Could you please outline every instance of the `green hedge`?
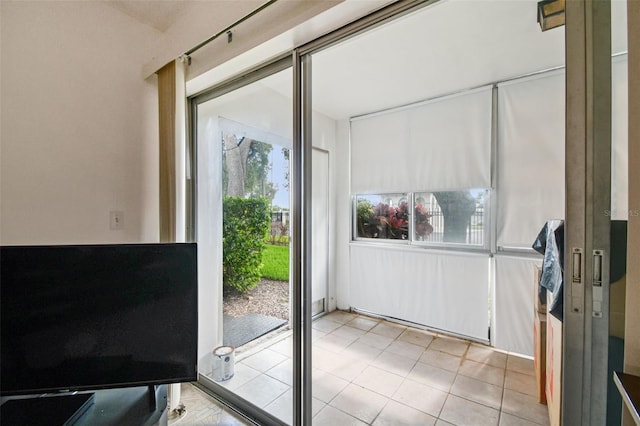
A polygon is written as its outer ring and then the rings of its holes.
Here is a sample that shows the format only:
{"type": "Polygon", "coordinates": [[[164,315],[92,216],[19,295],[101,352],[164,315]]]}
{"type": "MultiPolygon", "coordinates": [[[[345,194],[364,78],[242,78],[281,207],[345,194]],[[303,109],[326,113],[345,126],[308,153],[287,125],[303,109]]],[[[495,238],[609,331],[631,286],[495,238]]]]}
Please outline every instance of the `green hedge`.
{"type": "Polygon", "coordinates": [[[232,287],[240,291],[245,291],[255,286],[260,281],[261,275],[263,250],[265,246],[264,240],[269,230],[270,220],[268,199],[262,198],[253,198],[247,199],[236,197],[225,197],[223,205],[223,282],[225,286],[232,287]]]}

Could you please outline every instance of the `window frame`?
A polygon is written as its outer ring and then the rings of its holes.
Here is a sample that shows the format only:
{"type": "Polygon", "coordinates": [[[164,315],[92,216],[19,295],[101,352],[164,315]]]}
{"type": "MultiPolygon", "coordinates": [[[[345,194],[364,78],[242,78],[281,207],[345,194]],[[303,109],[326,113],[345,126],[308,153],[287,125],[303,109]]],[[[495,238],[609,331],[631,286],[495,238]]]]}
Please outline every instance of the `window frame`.
{"type": "Polygon", "coordinates": [[[415,215],[416,197],[422,194],[432,194],[436,192],[444,192],[444,190],[424,190],[400,192],[384,192],[376,193],[372,192],[352,194],[351,208],[352,212],[351,231],[351,243],[359,243],[375,245],[397,245],[422,249],[485,252],[491,252],[491,233],[493,229],[493,217],[492,200],[495,190],[491,188],[466,188],[464,189],[452,189],[446,190],[451,192],[462,191],[484,191],[482,206],[483,211],[482,220],[483,224],[482,231],[482,244],[477,244],[433,241],[420,241],[415,238],[415,215]],[[357,210],[359,200],[365,197],[376,196],[382,199],[386,196],[402,196],[406,196],[408,204],[408,239],[375,238],[359,236],[357,210]]]}

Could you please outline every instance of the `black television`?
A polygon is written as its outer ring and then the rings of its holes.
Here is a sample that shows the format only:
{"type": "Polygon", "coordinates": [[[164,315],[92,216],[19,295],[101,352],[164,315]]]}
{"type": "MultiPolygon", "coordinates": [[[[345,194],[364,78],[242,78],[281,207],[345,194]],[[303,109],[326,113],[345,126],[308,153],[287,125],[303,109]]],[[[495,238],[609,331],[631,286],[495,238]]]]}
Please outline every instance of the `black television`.
{"type": "Polygon", "coordinates": [[[152,244],[77,245],[57,246],[0,246],[0,292],[1,310],[0,387],[2,396],[143,386],[193,381],[197,379],[197,260],[196,245],[192,243],[152,244]]]}

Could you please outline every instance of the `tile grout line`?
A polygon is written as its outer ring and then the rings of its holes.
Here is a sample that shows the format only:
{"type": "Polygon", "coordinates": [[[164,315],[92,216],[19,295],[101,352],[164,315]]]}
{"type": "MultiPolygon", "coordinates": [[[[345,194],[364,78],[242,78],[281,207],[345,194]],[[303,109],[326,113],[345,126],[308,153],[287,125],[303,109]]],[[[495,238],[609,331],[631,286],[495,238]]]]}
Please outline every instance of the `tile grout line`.
{"type": "MultiPolygon", "coordinates": [[[[421,361],[422,358],[429,350],[457,357],[456,354],[444,350],[440,343],[434,346],[434,342],[442,341],[449,338],[449,336],[430,333],[426,332],[431,338],[427,345],[417,344],[418,340],[413,341],[406,339],[400,340],[404,335],[406,338],[406,332],[413,329],[406,327],[398,334],[394,336],[385,335],[380,333],[383,328],[378,329],[378,332],[373,330],[381,325],[386,325],[384,321],[376,321],[375,324],[366,330],[349,324],[358,318],[357,316],[345,322],[336,321],[326,316],[326,320],[334,323],[339,326],[327,332],[317,329],[313,329],[322,332],[326,336],[332,335],[348,340],[350,339],[335,333],[340,328],[346,326],[362,331],[363,335],[357,335],[355,339],[343,347],[335,347],[331,349],[323,348],[330,354],[348,354],[350,347],[359,341],[362,337],[367,336],[385,338],[392,340],[383,347],[372,346],[367,342],[361,342],[365,346],[358,349],[367,351],[366,347],[370,345],[372,349],[379,352],[371,359],[367,358],[363,360],[364,368],[354,376],[350,375],[348,379],[342,376],[336,375],[331,371],[320,369],[322,372],[346,381],[348,386],[353,385],[376,394],[386,399],[383,406],[376,414],[369,424],[374,423],[391,403],[391,401],[403,405],[407,405],[393,399],[402,385],[408,381],[413,382],[441,391],[442,389],[434,387],[429,384],[414,380],[409,378],[409,376],[419,363],[427,365],[431,367],[442,368],[434,359],[432,363],[426,363],[421,361]],[[354,382],[369,368],[375,368],[402,379],[397,387],[389,396],[382,394],[375,390],[354,382]],[[405,356],[408,352],[404,353],[399,349],[400,353],[396,353],[389,350],[392,344],[400,342],[422,348],[415,359],[415,355],[409,356],[405,356]],[[393,362],[393,357],[406,358],[412,362],[403,365],[403,371],[406,366],[410,364],[406,374],[400,374],[395,370],[392,371],[384,366],[387,362],[393,362]],[[374,364],[383,354],[387,354],[388,358],[378,364],[374,364]]],[[[445,393],[446,397],[442,405],[439,409],[436,419],[440,419],[447,401],[450,395],[459,396],[452,393],[453,387],[460,376],[493,385],[492,383],[465,375],[460,372],[463,364],[467,361],[479,362],[468,357],[473,346],[472,342],[461,340],[465,342],[466,346],[463,353],[459,357],[460,360],[454,373],[452,382],[449,384],[448,389],[445,393]]],[[[510,355],[506,353],[507,357],[504,368],[502,368],[502,383],[498,413],[498,423],[502,420],[504,412],[504,399],[507,391],[506,384],[506,377],[509,370],[508,368],[510,355]]],[[[263,406],[265,407],[272,403],[286,393],[291,387],[279,379],[268,374],[268,372],[287,361],[290,357],[274,349],[269,345],[268,349],[280,355],[285,356],[285,359],[266,370],[259,373],[285,385],[288,389],[263,406]]],[[[330,404],[345,391],[346,387],[334,394],[327,402],[319,400],[326,407],[327,405],[353,418],[360,419],[330,404]]],[[[494,407],[474,400],[463,397],[459,398],[493,409],[494,407]]],[[[410,405],[407,406],[432,417],[434,416],[410,405]]],[[[512,391],[527,396],[532,396],[527,393],[517,390],[512,391]]],[[[487,362],[482,363],[497,368],[499,368],[487,362]]],[[[520,367],[523,365],[518,363],[515,367],[520,367]]],[[[361,322],[360,326],[367,326],[361,322]]],[[[531,375],[523,372],[520,374],[531,375]]],[[[520,370],[513,370],[519,373],[520,370]]],[[[445,369],[447,372],[452,370],[445,369]]],[[[456,341],[461,339],[453,339],[456,341]]],[[[516,415],[515,417],[522,418],[516,415]]]]}

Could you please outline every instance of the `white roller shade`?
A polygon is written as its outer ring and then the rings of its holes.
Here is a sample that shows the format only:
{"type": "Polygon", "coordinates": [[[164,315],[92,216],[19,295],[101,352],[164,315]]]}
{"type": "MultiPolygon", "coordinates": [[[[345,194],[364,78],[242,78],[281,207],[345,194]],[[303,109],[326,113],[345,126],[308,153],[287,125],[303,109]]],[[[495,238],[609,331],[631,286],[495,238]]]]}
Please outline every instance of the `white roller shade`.
{"type": "Polygon", "coordinates": [[[404,320],[484,341],[488,341],[488,305],[489,259],[486,254],[451,253],[386,247],[370,247],[363,245],[352,245],[350,249],[351,259],[350,302],[353,307],[386,316],[404,320]]]}
{"type": "Polygon", "coordinates": [[[502,84],[498,88],[498,155],[497,188],[498,192],[497,239],[499,247],[530,247],[539,231],[548,219],[564,219],[564,188],[565,182],[564,163],[565,141],[565,95],[564,70],[502,84]]]}
{"type": "Polygon", "coordinates": [[[491,86],[381,113],[353,119],[351,123],[351,185],[353,193],[390,192],[437,189],[490,188],[491,140],[491,86]]]}
{"type": "Polygon", "coordinates": [[[492,345],[498,349],[529,356],[533,356],[534,297],[536,293],[535,278],[535,267],[541,265],[541,260],[519,257],[497,255],[495,259],[496,269],[495,273],[494,328],[492,332],[492,345]]]}
{"type": "Polygon", "coordinates": [[[611,187],[611,219],[616,220],[627,220],[629,208],[628,203],[628,84],[628,55],[612,58],[612,142],[611,187]]]}

